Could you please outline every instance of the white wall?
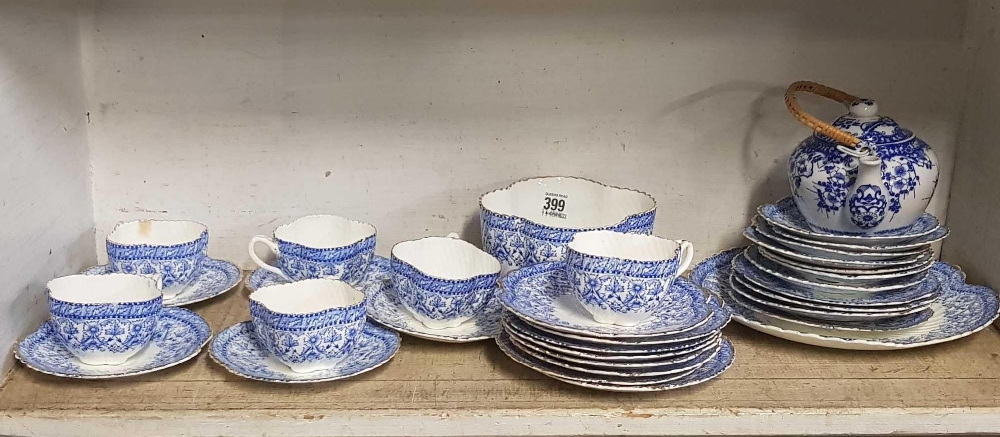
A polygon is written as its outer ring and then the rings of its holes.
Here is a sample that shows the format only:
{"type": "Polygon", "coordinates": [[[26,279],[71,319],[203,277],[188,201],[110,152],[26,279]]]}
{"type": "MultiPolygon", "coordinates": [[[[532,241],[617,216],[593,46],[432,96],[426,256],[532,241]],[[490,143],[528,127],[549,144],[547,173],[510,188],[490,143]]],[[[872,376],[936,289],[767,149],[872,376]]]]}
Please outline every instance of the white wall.
{"type": "Polygon", "coordinates": [[[10,349],[14,342],[36,328],[48,312],[44,285],[54,277],[75,272],[95,263],[94,232],[86,132],[86,111],[81,79],[79,31],[76,2],[26,0],[0,2],[0,157],[0,240],[4,248],[0,255],[0,374],[5,376],[14,361],[10,349]]]}
{"type": "Polygon", "coordinates": [[[996,32],[1000,24],[1000,16],[995,3],[980,1],[973,4],[969,11],[968,33],[970,44],[971,68],[968,83],[968,101],[964,113],[964,120],[956,164],[959,169],[954,178],[954,190],[950,201],[948,222],[953,234],[944,242],[943,260],[961,265],[972,283],[981,283],[1000,290],[1000,271],[997,267],[1000,259],[1000,174],[997,169],[1000,163],[1000,124],[997,120],[1000,113],[1000,35],[996,32]]]}
{"type": "MultiPolygon", "coordinates": [[[[98,253],[103,252],[103,235],[119,220],[153,217],[188,218],[206,222],[213,232],[210,254],[250,265],[244,249],[248,238],[302,214],[328,212],[372,222],[379,228],[381,253],[400,240],[463,229],[465,238],[478,242],[477,201],[480,194],[532,175],[579,175],[651,192],[659,201],[657,234],[694,240],[700,257],[741,242],[740,232],[759,203],[788,195],[784,165],[795,144],[809,133],[783,109],[783,87],[797,79],[810,79],[878,99],[882,108],[932,144],[942,161],[943,175],[931,211],[944,215],[965,81],[963,34],[966,2],[882,1],[480,1],[150,1],[97,1],[91,28],[84,29],[84,71],[90,108],[98,253]]],[[[807,98],[806,106],[831,120],[843,111],[835,104],[807,98]]]]}

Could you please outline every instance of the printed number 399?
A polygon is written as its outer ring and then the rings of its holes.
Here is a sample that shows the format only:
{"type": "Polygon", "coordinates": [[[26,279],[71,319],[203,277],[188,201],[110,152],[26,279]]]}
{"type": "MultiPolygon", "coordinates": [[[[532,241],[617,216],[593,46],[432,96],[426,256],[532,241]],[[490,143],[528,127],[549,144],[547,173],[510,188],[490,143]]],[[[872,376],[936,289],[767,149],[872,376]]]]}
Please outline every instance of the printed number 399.
{"type": "Polygon", "coordinates": [[[563,199],[553,198],[549,197],[545,197],[545,204],[543,208],[544,210],[559,211],[563,211],[565,207],[565,200],[563,199]]]}

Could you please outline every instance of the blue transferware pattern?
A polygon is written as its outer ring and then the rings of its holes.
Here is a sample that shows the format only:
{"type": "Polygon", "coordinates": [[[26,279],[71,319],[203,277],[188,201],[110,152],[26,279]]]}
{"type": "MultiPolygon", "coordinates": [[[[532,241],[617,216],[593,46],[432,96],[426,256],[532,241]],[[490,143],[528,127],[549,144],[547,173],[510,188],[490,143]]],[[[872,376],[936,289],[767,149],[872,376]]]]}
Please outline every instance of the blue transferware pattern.
{"type": "Polygon", "coordinates": [[[730,341],[724,338],[717,354],[698,368],[685,373],[655,377],[618,377],[594,375],[568,369],[542,361],[518,349],[502,335],[496,339],[501,350],[514,361],[545,375],[566,383],[599,390],[626,392],[643,392],[671,390],[695,385],[716,378],[729,368],[734,360],[734,351],[730,341]]]}
{"type": "Polygon", "coordinates": [[[767,300],[760,295],[748,290],[748,287],[731,277],[728,292],[724,297],[728,301],[736,300],[741,304],[755,311],[773,318],[803,325],[835,330],[876,331],[891,331],[911,328],[927,321],[933,316],[933,312],[930,308],[919,309],[912,313],[894,316],[876,315],[880,317],[863,320],[838,320],[813,317],[813,314],[793,312],[796,308],[767,300]]]}
{"type": "Polygon", "coordinates": [[[287,314],[274,312],[255,300],[250,299],[250,313],[257,338],[262,345],[282,362],[291,366],[306,365],[322,365],[326,363],[335,363],[350,354],[366,321],[366,304],[363,300],[352,306],[333,308],[306,314],[287,314]]]}
{"type": "Polygon", "coordinates": [[[926,276],[926,272],[932,267],[933,263],[929,262],[911,269],[888,273],[873,273],[869,272],[859,273],[850,273],[830,272],[814,269],[809,266],[801,267],[791,263],[782,262],[764,254],[759,246],[753,245],[747,249],[745,255],[753,264],[763,266],[771,266],[782,269],[782,272],[791,273],[806,280],[827,284],[851,285],[866,285],[887,284],[896,282],[915,281],[926,276]]]}
{"type": "Polygon", "coordinates": [[[937,218],[930,214],[925,213],[918,218],[914,224],[906,229],[891,231],[880,231],[870,235],[853,234],[839,231],[817,231],[811,228],[792,198],[786,197],[774,204],[763,204],[758,209],[758,214],[762,217],[771,225],[793,233],[814,239],[825,241],[871,245],[879,245],[910,240],[930,234],[940,227],[940,223],[937,218]]]}
{"type": "Polygon", "coordinates": [[[792,154],[788,164],[789,180],[796,203],[814,229],[865,235],[872,229],[879,229],[874,234],[889,232],[903,232],[921,216],[938,183],[937,159],[926,143],[888,117],[876,115],[877,106],[871,99],[855,102],[850,108],[851,113],[838,118],[832,125],[860,139],[860,155],[855,157],[838,149],[838,143],[824,135],[816,133],[805,139],[792,154]],[[848,214],[854,229],[838,218],[839,214],[848,214]],[[849,206],[850,211],[840,213],[845,206],[849,206]]]}
{"type": "Polygon", "coordinates": [[[372,235],[357,242],[343,247],[319,249],[305,246],[275,237],[279,251],[277,260],[279,268],[293,281],[322,277],[333,277],[349,283],[356,283],[363,279],[368,266],[373,256],[376,243],[376,235],[372,235]]]}
{"type": "Polygon", "coordinates": [[[333,367],[307,373],[295,373],[270,354],[256,339],[252,322],[247,321],[229,327],[216,336],[210,347],[210,357],[229,371],[245,378],[270,382],[285,383],[306,383],[336,380],[351,377],[375,369],[390,360],[398,350],[401,338],[394,332],[370,323],[365,324],[351,353],[333,367]]]}
{"type": "MultiPolygon", "coordinates": [[[[655,202],[649,194],[641,193],[650,199],[653,205],[651,209],[624,216],[621,221],[614,225],[588,228],[567,228],[543,225],[526,218],[503,214],[490,210],[483,206],[483,198],[500,190],[482,195],[480,201],[480,220],[484,250],[498,259],[507,270],[549,261],[560,261],[564,259],[567,245],[576,233],[591,230],[609,230],[626,233],[651,234],[655,217],[655,202]]],[[[591,183],[607,187],[601,183],[580,178],[565,177],[565,179],[585,180],[591,183]]],[[[515,185],[532,179],[515,182],[502,190],[509,189],[515,185]]],[[[619,187],[609,187],[621,190],[627,190],[619,187]]]]}
{"type": "Polygon", "coordinates": [[[106,243],[107,252],[109,260],[108,269],[113,272],[131,274],[160,275],[164,288],[172,288],[189,284],[200,270],[202,264],[205,259],[209,236],[207,231],[203,231],[199,238],[193,241],[181,244],[165,246],[140,244],[136,245],[130,245],[115,243],[109,239],[106,243]]]}
{"type": "MultiPolygon", "coordinates": [[[[242,272],[239,267],[228,261],[206,258],[202,263],[199,271],[187,286],[175,295],[163,299],[163,305],[169,307],[185,306],[213,298],[221,295],[235,288],[242,278],[242,272]]],[[[81,274],[90,275],[101,275],[110,273],[107,265],[98,265],[85,270],[81,274]]]]}
{"type": "Polygon", "coordinates": [[[791,259],[826,268],[841,269],[871,269],[896,268],[915,265],[927,262],[933,261],[933,253],[930,249],[922,251],[915,255],[905,255],[884,259],[861,260],[857,259],[836,259],[823,256],[806,254],[799,250],[793,250],[779,243],[760,232],[766,225],[759,223],[754,224],[758,227],[751,226],[744,229],[743,235],[752,242],[772,253],[791,259]]]}
{"type": "Polygon", "coordinates": [[[51,318],[49,323],[65,348],[76,355],[92,356],[96,353],[124,357],[130,356],[147,344],[153,336],[157,321],[162,309],[162,296],[158,295],[154,298],[138,302],[116,303],[76,303],[55,299],[50,293],[48,300],[51,318]]]}
{"type": "MultiPolygon", "coordinates": [[[[907,312],[914,309],[925,308],[937,297],[934,293],[925,298],[899,305],[873,306],[857,306],[846,304],[840,304],[824,303],[796,298],[773,292],[755,285],[737,272],[734,272],[731,278],[743,285],[750,288],[757,294],[764,296],[769,299],[814,309],[838,312],[850,311],[856,313],[888,313],[907,312]]],[[[926,281],[936,281],[933,276],[929,276],[926,281]]]]}
{"type": "MultiPolygon", "coordinates": [[[[930,271],[941,285],[941,293],[932,305],[933,316],[925,322],[913,328],[888,332],[876,332],[840,331],[802,326],[774,319],[753,311],[738,302],[729,302],[737,321],[753,329],[793,341],[833,348],[875,350],[920,347],[950,341],[970,335],[983,329],[995,321],[1000,313],[1000,304],[995,291],[986,287],[967,284],[963,273],[955,266],[938,261],[930,271]]],[[[733,260],[742,252],[743,248],[735,248],[717,254],[705,260],[694,268],[691,275],[691,279],[710,292],[720,295],[726,294],[729,287],[728,278],[732,270],[733,260]]]]}
{"type": "Polygon", "coordinates": [[[436,329],[429,329],[412,315],[398,297],[391,281],[378,281],[370,283],[366,289],[368,316],[377,322],[399,332],[420,338],[437,341],[457,343],[479,341],[493,338],[499,333],[502,308],[499,296],[499,289],[492,292],[490,298],[480,311],[471,319],[454,328],[436,329]]]}
{"type": "Polygon", "coordinates": [[[646,313],[659,306],[671,296],[667,292],[678,273],[682,249],[679,244],[673,257],[667,260],[649,261],[642,261],[590,255],[568,248],[565,262],[568,279],[578,294],[583,304],[620,314],[646,313]]]}
{"type": "MultiPolygon", "coordinates": [[[[745,253],[743,258],[753,265],[755,269],[766,275],[776,277],[799,288],[804,288],[831,294],[849,294],[886,292],[913,287],[921,283],[927,276],[927,272],[899,278],[881,280],[870,283],[853,281],[849,282],[844,281],[832,282],[815,280],[798,271],[791,269],[762,257],[755,257],[745,253]]],[[[755,247],[748,248],[747,252],[755,252],[755,247]]]]}
{"type": "Polygon", "coordinates": [[[830,304],[860,306],[895,306],[926,299],[938,292],[940,287],[934,280],[922,280],[915,286],[875,293],[859,293],[855,294],[841,293],[827,293],[796,285],[761,271],[752,264],[741,254],[732,258],[732,268],[754,285],[775,293],[795,298],[816,302],[830,304]]]}
{"type": "Polygon", "coordinates": [[[178,308],[164,308],[158,317],[152,338],[149,344],[121,365],[88,365],[80,362],[63,344],[56,334],[57,327],[51,320],[42,324],[40,328],[28,336],[17,345],[14,356],[28,367],[40,372],[63,377],[87,379],[97,379],[133,376],[152,372],[184,362],[196,356],[211,337],[211,331],[206,321],[194,312],[178,308]]]}
{"type": "MultiPolygon", "coordinates": [[[[349,283],[359,289],[363,289],[367,287],[369,283],[389,280],[391,276],[391,267],[389,259],[377,255],[373,255],[366,271],[358,280],[349,283]]],[[[247,290],[255,291],[261,287],[271,285],[289,283],[285,279],[274,273],[257,267],[247,278],[246,283],[247,290]]]]}
{"type": "Polygon", "coordinates": [[[912,261],[930,252],[931,248],[929,244],[920,247],[899,252],[878,252],[846,250],[818,246],[811,243],[779,234],[765,222],[758,221],[744,229],[744,236],[766,248],[771,249],[783,248],[787,251],[795,252],[801,256],[806,256],[818,258],[829,261],[860,261],[864,262],[893,261],[904,259],[912,261]]]}
{"type": "Polygon", "coordinates": [[[547,262],[524,267],[510,273],[502,280],[503,290],[501,297],[505,308],[520,317],[540,325],[563,332],[580,334],[597,337],[626,338],[645,337],[654,335],[678,334],[695,329],[708,321],[712,313],[712,309],[701,291],[695,287],[672,287],[669,291],[671,298],[653,313],[651,318],[635,326],[620,326],[597,323],[580,304],[574,289],[567,281],[564,262],[547,262]]]}
{"type": "Polygon", "coordinates": [[[438,322],[470,318],[481,312],[484,305],[494,298],[499,278],[499,271],[461,280],[454,280],[432,277],[394,256],[390,260],[391,264],[393,289],[401,302],[410,310],[428,319],[438,322]]]}

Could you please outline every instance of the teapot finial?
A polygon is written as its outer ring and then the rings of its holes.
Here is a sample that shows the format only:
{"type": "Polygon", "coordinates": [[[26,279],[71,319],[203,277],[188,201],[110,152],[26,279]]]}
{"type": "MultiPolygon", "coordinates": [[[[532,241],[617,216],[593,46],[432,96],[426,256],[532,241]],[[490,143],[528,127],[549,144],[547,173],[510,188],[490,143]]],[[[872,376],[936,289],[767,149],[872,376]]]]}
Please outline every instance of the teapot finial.
{"type": "Polygon", "coordinates": [[[850,104],[849,109],[850,115],[857,118],[878,118],[878,104],[874,100],[867,98],[860,98],[855,100],[850,104]]]}

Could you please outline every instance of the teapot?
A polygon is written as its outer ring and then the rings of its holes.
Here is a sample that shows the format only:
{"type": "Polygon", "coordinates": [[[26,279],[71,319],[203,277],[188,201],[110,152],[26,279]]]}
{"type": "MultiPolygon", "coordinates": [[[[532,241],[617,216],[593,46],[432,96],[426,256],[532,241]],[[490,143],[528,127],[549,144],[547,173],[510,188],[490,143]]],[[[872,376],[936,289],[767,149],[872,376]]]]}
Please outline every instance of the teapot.
{"type": "Polygon", "coordinates": [[[785,102],[788,109],[798,120],[815,131],[798,145],[788,162],[788,173],[794,201],[813,231],[851,235],[888,235],[905,233],[923,214],[938,183],[939,167],[937,158],[929,145],[892,119],[878,114],[878,105],[874,100],[858,97],[814,82],[800,81],[790,85],[786,91],[785,102]],[[794,94],[799,92],[808,92],[840,102],[847,107],[848,113],[829,124],[803,111],[794,94]]]}

